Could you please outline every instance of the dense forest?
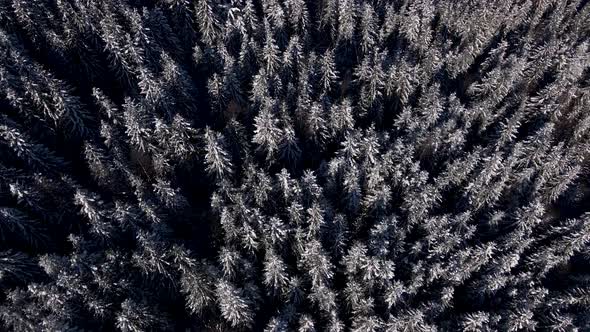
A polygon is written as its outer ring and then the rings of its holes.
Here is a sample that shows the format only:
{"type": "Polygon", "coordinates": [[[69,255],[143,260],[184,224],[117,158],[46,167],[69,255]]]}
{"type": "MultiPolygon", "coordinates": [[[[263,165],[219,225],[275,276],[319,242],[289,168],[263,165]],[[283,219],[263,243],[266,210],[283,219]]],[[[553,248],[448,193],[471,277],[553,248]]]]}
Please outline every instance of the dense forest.
{"type": "Polygon", "coordinates": [[[0,0],[0,331],[356,331],[363,332],[486,331],[590,331],[590,1],[584,0],[67,0],[0,0]]]}

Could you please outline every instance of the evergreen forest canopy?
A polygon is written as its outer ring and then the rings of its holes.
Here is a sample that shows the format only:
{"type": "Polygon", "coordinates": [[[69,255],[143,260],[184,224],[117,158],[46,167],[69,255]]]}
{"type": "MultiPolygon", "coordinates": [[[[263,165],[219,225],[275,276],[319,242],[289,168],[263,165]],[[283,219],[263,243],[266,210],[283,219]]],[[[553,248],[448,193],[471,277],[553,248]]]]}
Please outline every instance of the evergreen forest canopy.
{"type": "Polygon", "coordinates": [[[590,5],[588,0],[217,0],[0,0],[0,329],[12,331],[409,331],[590,331],[590,5]]]}

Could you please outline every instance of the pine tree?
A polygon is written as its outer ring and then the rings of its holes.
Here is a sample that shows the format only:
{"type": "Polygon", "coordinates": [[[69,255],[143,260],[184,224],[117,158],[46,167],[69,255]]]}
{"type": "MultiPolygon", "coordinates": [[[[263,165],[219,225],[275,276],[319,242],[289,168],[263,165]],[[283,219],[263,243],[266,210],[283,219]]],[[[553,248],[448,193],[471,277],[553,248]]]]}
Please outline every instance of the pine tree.
{"type": "Polygon", "coordinates": [[[0,330],[15,331],[325,331],[586,331],[590,325],[589,257],[589,87],[590,3],[586,1],[454,1],[275,0],[45,1],[0,0],[0,330]]]}

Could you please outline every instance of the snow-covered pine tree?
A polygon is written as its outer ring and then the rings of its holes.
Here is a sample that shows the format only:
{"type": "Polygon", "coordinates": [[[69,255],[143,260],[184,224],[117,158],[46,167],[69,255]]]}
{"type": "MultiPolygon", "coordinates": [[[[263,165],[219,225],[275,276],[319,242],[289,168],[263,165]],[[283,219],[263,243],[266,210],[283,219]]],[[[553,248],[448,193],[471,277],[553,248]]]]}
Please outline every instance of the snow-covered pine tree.
{"type": "Polygon", "coordinates": [[[15,331],[510,331],[590,331],[590,114],[590,4],[587,0],[517,1],[220,0],[106,0],[102,1],[0,0],[0,330],[15,331]]]}

